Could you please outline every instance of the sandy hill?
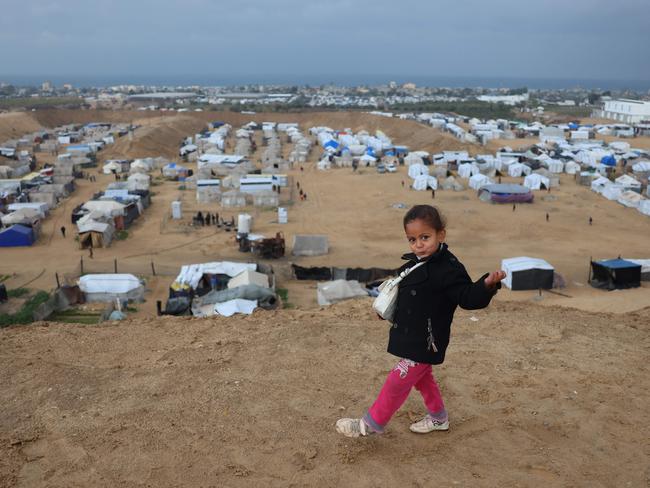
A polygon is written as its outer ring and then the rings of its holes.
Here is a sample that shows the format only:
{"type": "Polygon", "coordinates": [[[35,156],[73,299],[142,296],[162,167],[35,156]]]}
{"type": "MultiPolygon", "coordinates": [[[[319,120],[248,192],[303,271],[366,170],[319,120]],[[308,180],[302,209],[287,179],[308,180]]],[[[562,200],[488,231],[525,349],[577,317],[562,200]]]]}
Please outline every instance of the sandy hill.
{"type": "Polygon", "coordinates": [[[420,436],[408,432],[409,423],[424,413],[420,399],[414,393],[392,421],[386,435],[358,440],[343,438],[333,431],[336,418],[364,413],[396,360],[384,352],[388,326],[371,315],[369,300],[359,300],[316,311],[258,311],[251,317],[201,319],[163,318],[90,326],[42,323],[0,330],[3,408],[0,426],[0,485],[24,487],[57,486],[431,486],[435,477],[435,486],[644,486],[648,481],[648,329],[648,309],[622,316],[543,307],[530,303],[494,303],[488,310],[457,313],[446,364],[435,368],[451,418],[451,431],[420,436]]]}

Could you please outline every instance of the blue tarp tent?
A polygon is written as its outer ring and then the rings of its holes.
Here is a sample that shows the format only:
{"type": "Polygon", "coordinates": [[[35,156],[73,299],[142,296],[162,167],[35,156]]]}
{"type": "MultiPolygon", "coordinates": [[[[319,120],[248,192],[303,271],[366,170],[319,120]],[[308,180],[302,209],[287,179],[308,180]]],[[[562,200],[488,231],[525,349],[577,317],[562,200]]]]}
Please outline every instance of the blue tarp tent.
{"type": "Polygon", "coordinates": [[[374,149],[371,147],[367,147],[366,154],[372,156],[372,157],[376,157],[376,155],[374,149]]]}
{"type": "Polygon", "coordinates": [[[10,247],[31,246],[34,241],[34,237],[32,228],[17,224],[1,231],[0,232],[0,247],[10,247]]]}
{"type": "Polygon", "coordinates": [[[329,140],[322,146],[327,149],[332,148],[330,149],[337,150],[339,147],[339,143],[334,140],[329,140]]]}
{"type": "Polygon", "coordinates": [[[641,265],[633,262],[618,258],[614,259],[591,262],[591,273],[590,282],[591,286],[609,290],[631,288],[640,286],[641,276],[641,265]]]}
{"type": "Polygon", "coordinates": [[[394,149],[397,155],[405,155],[409,152],[408,147],[404,146],[395,146],[394,149]]]}
{"type": "Polygon", "coordinates": [[[609,155],[605,156],[601,159],[601,164],[608,166],[616,166],[616,160],[613,156],[609,155]]]}
{"type": "Polygon", "coordinates": [[[577,130],[579,126],[578,125],[577,123],[572,122],[568,124],[569,129],[572,130],[577,130]]]}

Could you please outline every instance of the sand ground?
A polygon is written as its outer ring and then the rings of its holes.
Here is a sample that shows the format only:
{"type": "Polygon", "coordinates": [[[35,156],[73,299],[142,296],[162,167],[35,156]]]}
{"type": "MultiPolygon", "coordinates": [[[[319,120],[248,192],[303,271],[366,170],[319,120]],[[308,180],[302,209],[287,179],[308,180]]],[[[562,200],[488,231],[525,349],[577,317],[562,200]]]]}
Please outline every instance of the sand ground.
{"type": "MultiPolygon", "coordinates": [[[[120,272],[133,272],[147,279],[147,300],[126,322],[93,326],[42,323],[0,330],[0,384],[5,402],[0,428],[0,486],[369,486],[648,486],[648,374],[650,287],[608,293],[587,286],[589,258],[648,257],[649,220],[636,211],[608,201],[563,175],[560,189],[537,193],[534,204],[511,207],[481,203],[474,192],[414,192],[400,185],[408,180],[404,166],[395,174],[377,174],[375,169],[316,171],[314,154],[302,171],[297,166],[289,175],[309,194],[306,202],[285,189],[282,197],[289,211],[289,224],[280,226],[275,211],[252,209],[254,232],[270,235],[283,230],[290,248],[295,233],[327,233],[331,248],[327,256],[308,258],[287,257],[270,262],[296,310],[257,311],[250,317],[199,319],[155,318],[155,300],[166,298],[169,286],[182,264],[228,259],[246,260],[252,257],[238,252],[231,233],[186,225],[192,211],[209,209],[230,218],[239,212],[196,203],[193,191],[179,189],[178,182],[156,182],[152,204],[125,239],[96,252],[92,260],[57,230],[64,224],[71,230],[70,210],[113,179],[97,173],[97,183],[78,180],[79,189],[46,219],[41,237],[35,247],[0,251],[0,274],[9,274],[8,287],[53,288],[56,276],[73,281],[83,258],[86,271],[111,272],[116,258],[120,272]],[[525,254],[549,260],[568,282],[562,294],[501,291],[489,309],[475,312],[458,311],[446,364],[436,369],[452,420],[451,431],[422,437],[409,433],[408,424],[424,412],[420,400],[413,394],[391,424],[387,436],[356,441],[339,437],[332,428],[338,416],[360,415],[370,404],[395,360],[385,352],[387,325],[371,316],[369,298],[320,309],[316,303],[315,283],[292,280],[289,264],[394,267],[407,247],[400,224],[405,209],[392,206],[431,202],[439,206],[448,218],[448,244],[474,277],[499,267],[501,259],[525,254]],[[170,201],[181,197],[187,217],[179,225],[169,222],[170,201]]],[[[71,121],[109,120],[142,123],[133,141],[121,139],[101,157],[174,156],[180,138],[202,128],[207,120],[226,119],[236,127],[253,117],[236,114],[160,114],[45,111],[25,114],[48,127],[71,121]]],[[[434,130],[417,124],[358,114],[258,115],[257,120],[300,121],[303,131],[312,125],[374,129],[381,127],[397,142],[429,150],[460,149],[434,130]]],[[[486,149],[471,146],[474,155],[486,149]]]]}

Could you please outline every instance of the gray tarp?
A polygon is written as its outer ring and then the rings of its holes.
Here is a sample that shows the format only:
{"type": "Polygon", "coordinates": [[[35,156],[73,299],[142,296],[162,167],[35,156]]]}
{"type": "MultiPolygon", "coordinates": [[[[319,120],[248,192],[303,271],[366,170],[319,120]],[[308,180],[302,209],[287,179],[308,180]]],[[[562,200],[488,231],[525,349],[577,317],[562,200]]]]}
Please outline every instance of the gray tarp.
{"type": "Polygon", "coordinates": [[[195,316],[205,316],[205,310],[203,307],[236,299],[257,300],[260,307],[267,310],[276,308],[278,303],[276,295],[271,289],[254,284],[250,284],[220,291],[212,291],[203,296],[194,299],[192,305],[192,314],[195,316]]]}
{"type": "Polygon", "coordinates": [[[329,250],[328,237],[325,235],[295,235],[293,241],[293,255],[298,256],[315,256],[327,254],[329,250]]]}

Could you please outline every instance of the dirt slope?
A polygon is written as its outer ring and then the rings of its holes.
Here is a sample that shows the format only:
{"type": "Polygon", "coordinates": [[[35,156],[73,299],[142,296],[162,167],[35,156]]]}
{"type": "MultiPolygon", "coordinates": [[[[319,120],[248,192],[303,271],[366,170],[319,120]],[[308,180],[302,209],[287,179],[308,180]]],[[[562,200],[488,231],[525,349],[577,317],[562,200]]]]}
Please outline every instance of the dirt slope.
{"type": "Polygon", "coordinates": [[[388,327],[371,315],[368,299],[317,311],[258,311],[251,317],[200,319],[167,318],[124,322],[93,327],[44,323],[0,331],[3,407],[0,429],[0,485],[24,487],[59,486],[433,486],[475,486],[482,487],[507,486],[645,486],[648,482],[649,327],[648,310],[620,316],[513,303],[497,303],[484,311],[458,313],[446,364],[435,368],[451,418],[451,431],[420,436],[408,432],[408,423],[424,413],[421,401],[414,393],[390,424],[387,435],[357,440],[342,438],[333,429],[336,418],[364,413],[396,360],[384,352],[388,327]]]}

